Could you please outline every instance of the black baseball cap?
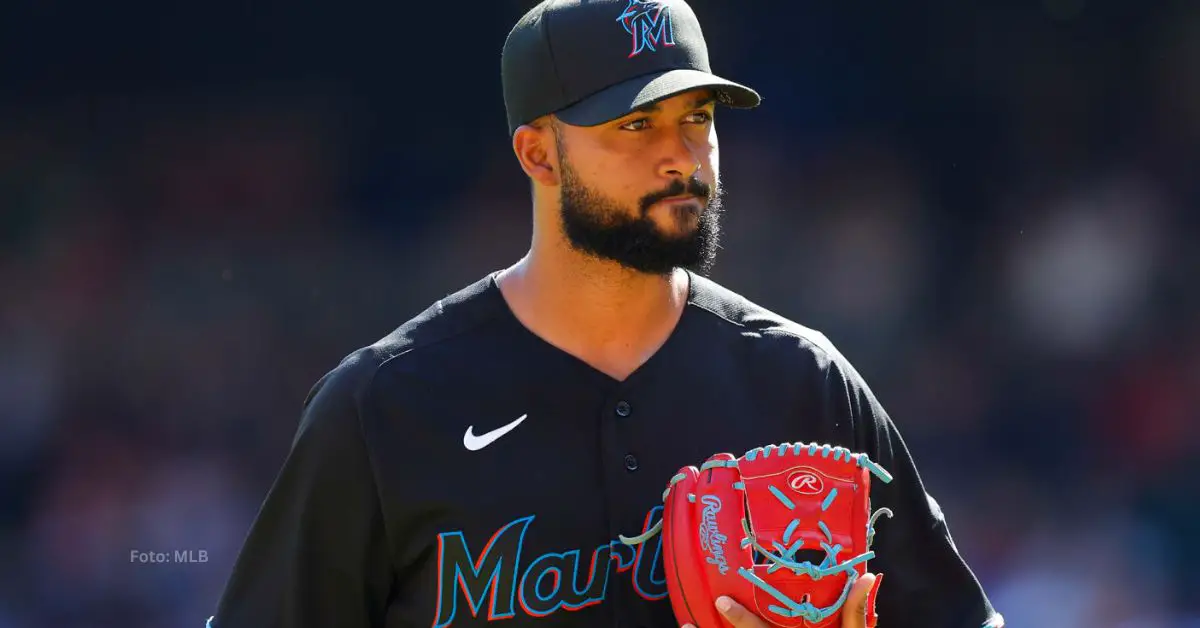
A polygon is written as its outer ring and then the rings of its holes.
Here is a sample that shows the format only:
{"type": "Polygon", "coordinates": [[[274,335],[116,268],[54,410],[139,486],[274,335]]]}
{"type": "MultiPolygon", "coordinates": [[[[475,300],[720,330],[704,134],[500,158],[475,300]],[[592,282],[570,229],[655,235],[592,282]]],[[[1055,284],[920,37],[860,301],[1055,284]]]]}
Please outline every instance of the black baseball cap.
{"type": "Polygon", "coordinates": [[[719,103],[736,108],[753,108],[761,102],[755,90],[711,73],[706,43],[697,17],[685,0],[543,0],[518,21],[506,39],[502,55],[502,81],[510,135],[520,126],[552,112],[569,125],[593,126],[617,119],[644,105],[693,89],[712,88],[719,103]]]}

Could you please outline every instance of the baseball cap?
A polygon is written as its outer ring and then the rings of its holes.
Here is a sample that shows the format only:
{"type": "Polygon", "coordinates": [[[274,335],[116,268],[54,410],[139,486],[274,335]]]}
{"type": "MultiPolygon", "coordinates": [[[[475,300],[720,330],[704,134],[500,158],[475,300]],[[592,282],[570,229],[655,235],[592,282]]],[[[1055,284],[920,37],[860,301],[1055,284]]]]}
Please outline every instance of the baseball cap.
{"type": "Polygon", "coordinates": [[[510,135],[520,126],[552,112],[569,125],[593,126],[617,119],[644,105],[693,89],[712,88],[719,103],[736,108],[752,108],[760,104],[760,96],[753,89],[711,73],[706,42],[696,15],[684,0],[543,0],[518,20],[505,41],[502,56],[502,81],[510,135]]]}

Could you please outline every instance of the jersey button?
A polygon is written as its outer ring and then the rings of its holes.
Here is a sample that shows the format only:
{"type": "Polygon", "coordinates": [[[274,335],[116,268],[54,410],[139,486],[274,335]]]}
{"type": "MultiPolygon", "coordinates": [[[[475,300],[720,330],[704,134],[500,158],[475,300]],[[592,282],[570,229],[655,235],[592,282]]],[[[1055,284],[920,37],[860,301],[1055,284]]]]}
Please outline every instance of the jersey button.
{"type": "Polygon", "coordinates": [[[629,416],[631,412],[631,407],[629,403],[623,400],[617,403],[615,407],[615,411],[617,415],[623,418],[629,416]]]}
{"type": "Polygon", "coordinates": [[[631,454],[627,454],[624,458],[625,466],[628,471],[636,471],[638,468],[638,461],[636,457],[631,454]]]}

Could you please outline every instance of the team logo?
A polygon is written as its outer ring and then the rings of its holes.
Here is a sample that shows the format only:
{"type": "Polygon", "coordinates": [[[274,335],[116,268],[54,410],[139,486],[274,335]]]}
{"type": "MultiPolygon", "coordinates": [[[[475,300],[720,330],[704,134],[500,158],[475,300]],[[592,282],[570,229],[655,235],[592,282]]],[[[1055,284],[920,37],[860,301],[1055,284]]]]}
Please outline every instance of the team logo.
{"type": "MultiPolygon", "coordinates": [[[[632,547],[616,539],[588,547],[569,548],[537,554],[529,550],[527,540],[533,534],[535,515],[528,515],[514,520],[497,530],[481,545],[472,545],[461,530],[437,534],[437,600],[431,628],[449,628],[458,620],[459,625],[474,619],[493,621],[515,618],[541,618],[564,611],[576,611],[606,602],[608,590],[617,586],[616,580],[628,578],[635,594],[648,601],[666,600],[668,592],[662,557],[662,535],[655,535],[655,542],[632,547]]],[[[661,521],[663,506],[653,507],[644,517],[642,533],[648,532],[661,521]]]]}
{"type": "Polygon", "coordinates": [[[675,46],[669,0],[629,0],[628,5],[617,19],[632,38],[632,50],[628,57],[633,57],[645,50],[656,51],[659,46],[675,46]]]}
{"type": "Polygon", "coordinates": [[[814,471],[806,468],[795,472],[789,476],[787,483],[790,488],[797,493],[804,495],[817,495],[823,493],[824,489],[823,482],[819,475],[814,471]]]}

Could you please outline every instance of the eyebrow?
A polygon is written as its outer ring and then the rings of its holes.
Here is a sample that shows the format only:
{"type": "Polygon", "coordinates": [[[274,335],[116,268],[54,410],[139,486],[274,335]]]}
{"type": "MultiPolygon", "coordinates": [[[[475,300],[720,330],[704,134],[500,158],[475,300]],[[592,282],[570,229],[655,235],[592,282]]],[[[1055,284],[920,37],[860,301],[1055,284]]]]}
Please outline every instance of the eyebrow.
{"type": "MultiPolygon", "coordinates": [[[[717,98],[712,94],[698,97],[693,103],[690,108],[699,108],[707,105],[716,102],[717,98]]],[[[661,108],[658,102],[652,102],[632,110],[632,112],[648,113],[659,112],[661,108]]]]}

